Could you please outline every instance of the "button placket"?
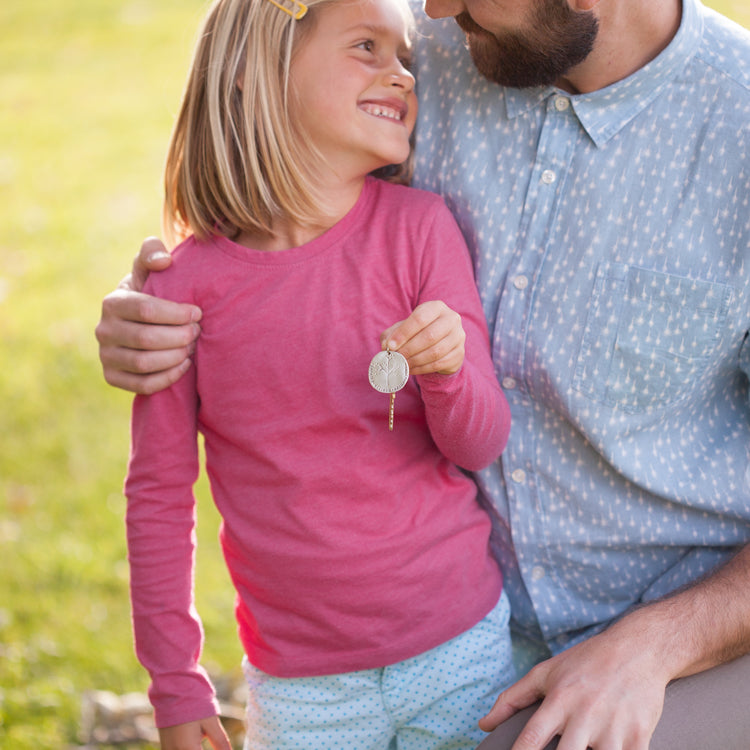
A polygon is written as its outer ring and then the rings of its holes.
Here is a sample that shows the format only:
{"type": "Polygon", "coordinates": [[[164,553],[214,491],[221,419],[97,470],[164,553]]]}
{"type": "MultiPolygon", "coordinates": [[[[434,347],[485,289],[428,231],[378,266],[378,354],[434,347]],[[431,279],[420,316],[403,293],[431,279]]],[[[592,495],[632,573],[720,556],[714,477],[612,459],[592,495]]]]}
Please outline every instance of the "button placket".
{"type": "Polygon", "coordinates": [[[518,484],[523,484],[526,480],[526,474],[523,469],[517,468],[511,473],[511,477],[514,482],[518,484]]]}
{"type": "MultiPolygon", "coordinates": [[[[549,518],[544,509],[536,476],[535,434],[524,429],[534,421],[534,406],[526,393],[534,389],[537,375],[533,369],[527,370],[526,354],[531,308],[534,303],[536,286],[544,281],[544,263],[561,193],[580,132],[580,125],[573,112],[572,102],[564,96],[553,94],[548,100],[539,131],[532,175],[527,187],[520,232],[512,260],[508,265],[504,293],[500,295],[494,334],[499,359],[498,366],[503,375],[501,382],[510,403],[515,430],[501,459],[510,526],[519,533],[513,537],[520,573],[530,599],[529,604],[533,609],[558,594],[557,578],[548,548],[549,518]]],[[[546,621],[544,614],[538,614],[543,629],[546,621]]]]}
{"type": "Polygon", "coordinates": [[[541,175],[541,179],[542,183],[546,185],[550,185],[554,183],[556,179],[556,175],[554,171],[550,169],[545,169],[541,175]]]}

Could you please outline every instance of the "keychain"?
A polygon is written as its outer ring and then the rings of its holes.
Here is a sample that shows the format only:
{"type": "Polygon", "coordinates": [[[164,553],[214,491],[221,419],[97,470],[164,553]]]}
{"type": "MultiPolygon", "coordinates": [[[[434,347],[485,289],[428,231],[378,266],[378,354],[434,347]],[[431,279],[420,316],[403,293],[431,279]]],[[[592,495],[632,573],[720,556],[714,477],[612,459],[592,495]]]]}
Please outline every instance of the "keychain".
{"type": "Polygon", "coordinates": [[[393,431],[394,412],[396,392],[402,389],[407,383],[409,376],[409,369],[407,361],[404,356],[395,351],[383,350],[374,356],[369,367],[369,382],[377,391],[390,394],[389,417],[389,430],[393,431]]]}

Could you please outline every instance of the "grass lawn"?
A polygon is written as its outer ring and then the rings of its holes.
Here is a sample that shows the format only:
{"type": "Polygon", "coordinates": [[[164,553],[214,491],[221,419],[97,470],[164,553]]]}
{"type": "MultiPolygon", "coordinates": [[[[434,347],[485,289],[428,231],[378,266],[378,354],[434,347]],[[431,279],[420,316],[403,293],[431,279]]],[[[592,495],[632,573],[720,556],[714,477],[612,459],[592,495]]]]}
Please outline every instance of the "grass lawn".
{"type": "MultiPolygon", "coordinates": [[[[93,334],[102,298],[126,271],[142,237],[159,231],[160,173],[166,143],[204,0],[27,0],[0,3],[0,352],[0,565],[0,748],[10,750],[62,750],[77,743],[81,693],[94,688],[122,692],[145,690],[146,678],[132,654],[121,487],[127,453],[130,397],[103,384],[93,334]]],[[[236,670],[240,656],[233,619],[232,595],[216,545],[217,517],[202,483],[200,491],[198,604],[207,634],[205,664],[223,672],[236,670]]],[[[750,27],[750,0],[710,3],[750,27]]]]}
{"type": "MultiPolygon", "coordinates": [[[[76,742],[81,692],[94,688],[123,692],[145,689],[146,677],[132,655],[121,487],[127,453],[130,396],[107,387],[101,378],[93,332],[102,298],[125,272],[143,236],[158,232],[161,163],[203,3],[197,0],[27,0],[0,4],[0,235],[0,479],[0,748],[18,750],[60,750],[76,742]]],[[[236,667],[240,657],[233,620],[232,597],[215,544],[217,521],[210,501],[201,510],[202,573],[198,586],[210,647],[206,660],[224,671],[236,667]]]]}

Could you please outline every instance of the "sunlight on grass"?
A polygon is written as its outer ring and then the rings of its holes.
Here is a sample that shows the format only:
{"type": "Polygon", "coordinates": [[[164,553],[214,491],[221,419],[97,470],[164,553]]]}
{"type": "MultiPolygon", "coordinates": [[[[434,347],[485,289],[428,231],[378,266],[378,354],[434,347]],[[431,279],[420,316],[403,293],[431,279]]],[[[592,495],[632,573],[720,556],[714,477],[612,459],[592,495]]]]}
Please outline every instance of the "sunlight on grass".
{"type": "MultiPolygon", "coordinates": [[[[3,365],[0,394],[4,408],[0,420],[0,552],[4,564],[0,596],[0,747],[18,750],[58,750],[76,742],[81,693],[87,689],[144,690],[147,680],[132,654],[121,485],[127,456],[130,397],[106,387],[101,378],[93,332],[102,298],[125,272],[143,236],[158,232],[161,164],[203,2],[184,0],[154,3],[105,0],[49,3],[33,0],[0,5],[0,89],[5,115],[0,121],[0,361],[3,365]]],[[[206,661],[223,670],[236,668],[239,658],[232,608],[233,599],[216,546],[217,518],[210,502],[201,502],[202,575],[197,584],[211,645],[206,661]]]]}
{"type": "MultiPolygon", "coordinates": [[[[15,750],[60,750],[76,743],[81,693],[92,688],[123,692],[145,689],[147,679],[132,654],[121,486],[127,457],[130,396],[107,387],[102,379],[93,332],[103,297],[127,270],[143,236],[159,232],[160,172],[165,148],[204,1],[192,0],[26,0],[0,4],[0,238],[0,502],[0,747],[15,750]]],[[[240,658],[232,610],[233,597],[216,543],[217,517],[203,483],[200,487],[198,604],[207,633],[206,663],[222,671],[236,669],[240,658]]],[[[750,27],[750,1],[731,0],[713,5],[750,27]]]]}

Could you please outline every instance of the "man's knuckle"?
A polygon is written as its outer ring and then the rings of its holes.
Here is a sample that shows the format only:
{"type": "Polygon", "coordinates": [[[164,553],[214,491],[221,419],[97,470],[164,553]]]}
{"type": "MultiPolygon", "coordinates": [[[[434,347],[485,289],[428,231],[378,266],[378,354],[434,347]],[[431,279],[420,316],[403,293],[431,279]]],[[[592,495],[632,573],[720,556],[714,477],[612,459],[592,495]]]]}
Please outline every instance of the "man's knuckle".
{"type": "Polygon", "coordinates": [[[147,328],[141,326],[134,330],[132,336],[132,348],[134,352],[132,356],[135,358],[140,358],[139,351],[149,349],[153,338],[151,331],[147,328]]]}
{"type": "Polygon", "coordinates": [[[100,321],[95,328],[94,334],[96,339],[99,343],[100,347],[104,344],[107,338],[107,330],[105,325],[103,321],[100,321]]]}
{"type": "Polygon", "coordinates": [[[131,371],[138,373],[143,373],[148,372],[151,367],[149,353],[145,351],[133,351],[131,356],[130,367],[131,371]]]}
{"type": "Polygon", "coordinates": [[[527,725],[521,732],[518,737],[517,743],[519,748],[523,750],[527,748],[537,748],[542,747],[546,739],[542,732],[535,727],[527,725]]]}
{"type": "Polygon", "coordinates": [[[116,372],[118,369],[116,360],[110,347],[106,346],[100,346],[99,351],[99,358],[106,375],[110,372],[116,372]]]}
{"type": "Polygon", "coordinates": [[[632,732],[633,746],[638,748],[643,747],[648,747],[652,735],[658,719],[654,720],[649,716],[636,716],[632,726],[632,732]]]}
{"type": "Polygon", "coordinates": [[[154,320],[155,310],[154,305],[148,297],[137,299],[136,308],[136,313],[137,319],[146,323],[150,323],[154,320]]]}

